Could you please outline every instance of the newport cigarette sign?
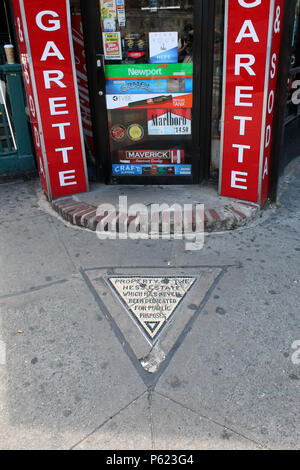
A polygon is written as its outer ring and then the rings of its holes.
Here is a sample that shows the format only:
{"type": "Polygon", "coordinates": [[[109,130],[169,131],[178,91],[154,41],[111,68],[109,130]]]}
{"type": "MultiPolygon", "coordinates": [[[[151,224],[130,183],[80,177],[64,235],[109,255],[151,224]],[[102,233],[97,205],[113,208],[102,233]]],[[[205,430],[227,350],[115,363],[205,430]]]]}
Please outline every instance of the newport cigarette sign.
{"type": "Polygon", "coordinates": [[[226,0],[223,100],[222,136],[220,183],[220,191],[222,195],[257,202],[264,203],[268,195],[268,181],[270,170],[270,155],[278,64],[283,20],[284,0],[226,0]]]}
{"type": "Polygon", "coordinates": [[[87,191],[87,177],[85,155],[79,105],[70,22],[70,8],[69,1],[54,0],[50,2],[31,0],[13,0],[15,18],[24,76],[27,96],[31,115],[31,120],[39,169],[44,189],[49,199],[87,191]]]}

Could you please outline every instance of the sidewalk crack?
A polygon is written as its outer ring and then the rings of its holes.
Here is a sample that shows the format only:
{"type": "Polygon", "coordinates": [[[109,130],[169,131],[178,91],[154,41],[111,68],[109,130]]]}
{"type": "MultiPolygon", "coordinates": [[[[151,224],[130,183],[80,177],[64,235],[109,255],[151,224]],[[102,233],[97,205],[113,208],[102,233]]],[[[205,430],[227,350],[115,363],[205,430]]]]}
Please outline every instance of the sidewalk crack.
{"type": "Polygon", "coordinates": [[[118,416],[118,415],[124,411],[141,398],[147,393],[147,391],[143,391],[140,395],[135,398],[130,402],[119,410],[113,415],[108,418],[93,430],[80,440],[74,444],[68,449],[71,450],[75,450],[75,448],[85,441],[91,436],[94,434],[104,426],[111,420],[118,416]]]}

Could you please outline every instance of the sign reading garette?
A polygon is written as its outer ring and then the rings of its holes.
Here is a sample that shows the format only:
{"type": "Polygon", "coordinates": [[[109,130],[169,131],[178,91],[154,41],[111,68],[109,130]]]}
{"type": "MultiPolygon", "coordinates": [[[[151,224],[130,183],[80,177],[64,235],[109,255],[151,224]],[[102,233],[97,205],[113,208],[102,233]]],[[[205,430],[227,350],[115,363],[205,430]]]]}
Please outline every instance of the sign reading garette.
{"type": "Polygon", "coordinates": [[[135,323],[142,332],[150,344],[154,344],[166,326],[170,321],[176,310],[186,295],[193,286],[197,277],[180,276],[176,277],[150,276],[109,276],[108,281],[109,285],[117,295],[135,323]]]}
{"type": "Polygon", "coordinates": [[[284,0],[226,0],[226,17],[225,26],[226,36],[224,55],[223,115],[220,193],[224,196],[235,197],[240,199],[263,203],[267,197],[267,182],[269,171],[272,128],[272,116],[275,100],[276,83],[281,33],[283,20],[284,0]]]}
{"type": "Polygon", "coordinates": [[[13,0],[14,10],[19,47],[21,52],[23,70],[26,92],[30,110],[39,170],[44,189],[49,199],[87,191],[87,178],[85,154],[81,124],[76,74],[74,63],[72,38],[70,28],[70,8],[69,1],[52,0],[48,9],[43,8],[44,2],[38,2],[34,0],[13,0]]]}

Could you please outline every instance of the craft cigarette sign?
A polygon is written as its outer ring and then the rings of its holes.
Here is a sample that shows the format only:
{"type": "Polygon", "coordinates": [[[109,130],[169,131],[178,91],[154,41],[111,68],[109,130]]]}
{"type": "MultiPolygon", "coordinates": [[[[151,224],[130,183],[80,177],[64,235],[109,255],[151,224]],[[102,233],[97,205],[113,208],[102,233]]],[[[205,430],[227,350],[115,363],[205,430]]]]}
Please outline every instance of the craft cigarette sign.
{"type": "Polygon", "coordinates": [[[83,134],[81,124],[79,104],[70,21],[70,8],[69,1],[52,0],[50,5],[45,8],[45,2],[30,0],[14,0],[13,5],[27,97],[29,105],[39,171],[43,187],[49,199],[87,191],[87,177],[83,134]]]}
{"type": "Polygon", "coordinates": [[[114,175],[125,176],[187,176],[191,176],[192,172],[192,165],[188,164],[173,164],[175,165],[167,164],[142,164],[139,161],[138,164],[112,164],[112,170],[114,175]]]}
{"type": "Polygon", "coordinates": [[[272,127],[279,55],[283,20],[284,0],[226,0],[224,66],[223,108],[222,129],[221,175],[220,190],[222,195],[257,202],[264,203],[268,194],[268,180],[270,169],[270,152],[272,140],[272,127]]]}

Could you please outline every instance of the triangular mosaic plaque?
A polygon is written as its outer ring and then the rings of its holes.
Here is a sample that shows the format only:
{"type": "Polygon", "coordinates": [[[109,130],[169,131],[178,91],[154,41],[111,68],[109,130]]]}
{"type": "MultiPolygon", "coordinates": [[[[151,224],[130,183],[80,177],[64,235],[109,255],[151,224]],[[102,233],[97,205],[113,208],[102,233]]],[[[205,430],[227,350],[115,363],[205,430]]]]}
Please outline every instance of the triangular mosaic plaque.
{"type": "Polygon", "coordinates": [[[197,278],[192,276],[110,276],[106,278],[114,292],[115,292],[135,323],[139,328],[150,343],[154,344],[167,325],[170,323],[176,311],[184,298],[193,286],[197,278]]]}

